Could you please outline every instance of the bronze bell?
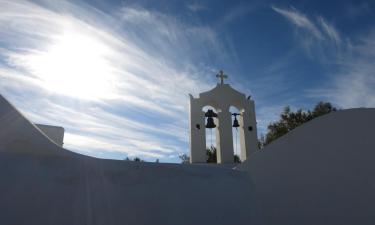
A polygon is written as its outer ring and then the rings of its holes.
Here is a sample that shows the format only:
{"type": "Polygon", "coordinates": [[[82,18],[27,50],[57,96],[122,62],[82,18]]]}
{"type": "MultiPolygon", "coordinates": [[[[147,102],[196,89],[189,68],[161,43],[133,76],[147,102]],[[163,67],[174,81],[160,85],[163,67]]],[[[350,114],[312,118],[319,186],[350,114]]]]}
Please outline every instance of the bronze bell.
{"type": "Polygon", "coordinates": [[[207,109],[209,110],[205,113],[205,117],[217,117],[218,116],[217,113],[216,113],[211,109],[207,109]]]}
{"type": "Polygon", "coordinates": [[[238,128],[240,126],[238,121],[237,118],[238,115],[242,115],[238,113],[232,113],[233,117],[234,115],[233,127],[238,128]]]}
{"type": "Polygon", "coordinates": [[[207,123],[205,127],[211,129],[216,127],[216,125],[215,125],[213,117],[208,117],[207,119],[207,123]]]}
{"type": "Polygon", "coordinates": [[[238,127],[240,126],[238,121],[236,117],[236,115],[233,122],[233,127],[237,128],[238,127]]]}

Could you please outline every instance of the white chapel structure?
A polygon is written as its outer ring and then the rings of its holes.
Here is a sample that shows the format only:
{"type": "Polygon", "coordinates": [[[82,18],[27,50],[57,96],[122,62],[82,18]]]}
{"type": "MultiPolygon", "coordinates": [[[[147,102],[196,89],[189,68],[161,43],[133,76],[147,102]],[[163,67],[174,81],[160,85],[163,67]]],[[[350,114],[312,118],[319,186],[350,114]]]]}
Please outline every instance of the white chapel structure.
{"type": "Polygon", "coordinates": [[[234,163],[234,158],[232,126],[238,129],[240,141],[240,157],[241,161],[245,160],[254,152],[258,149],[257,131],[254,101],[250,97],[246,98],[244,94],[232,88],[229,84],[225,84],[224,79],[228,77],[221,71],[215,76],[220,79],[220,83],[218,83],[216,87],[209,91],[200,93],[198,98],[194,98],[190,93],[190,163],[206,163],[206,128],[216,129],[216,137],[217,163],[234,163]],[[233,106],[238,109],[239,113],[232,113],[228,110],[233,106]],[[211,110],[204,112],[203,108],[207,106],[213,107],[216,113],[211,110]],[[233,125],[232,124],[232,118],[235,118],[233,125]],[[206,124],[207,117],[207,126],[206,124]]]}

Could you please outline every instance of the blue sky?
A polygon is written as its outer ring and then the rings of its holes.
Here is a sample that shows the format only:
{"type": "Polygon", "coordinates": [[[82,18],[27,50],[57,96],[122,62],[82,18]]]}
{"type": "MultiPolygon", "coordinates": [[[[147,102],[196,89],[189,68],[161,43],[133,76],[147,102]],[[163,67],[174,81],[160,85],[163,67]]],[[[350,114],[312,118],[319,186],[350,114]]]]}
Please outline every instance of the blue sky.
{"type": "Polygon", "coordinates": [[[34,122],[64,126],[66,130],[65,147],[74,151],[98,157],[120,159],[137,156],[153,162],[157,157],[162,162],[179,162],[178,155],[188,152],[188,93],[195,95],[216,86],[215,74],[222,68],[229,76],[227,82],[237,89],[252,96],[255,101],[259,133],[265,133],[268,122],[276,120],[284,106],[308,109],[319,101],[329,101],[339,108],[375,107],[375,1],[139,1],[30,1],[0,0],[0,92],[34,122]]]}

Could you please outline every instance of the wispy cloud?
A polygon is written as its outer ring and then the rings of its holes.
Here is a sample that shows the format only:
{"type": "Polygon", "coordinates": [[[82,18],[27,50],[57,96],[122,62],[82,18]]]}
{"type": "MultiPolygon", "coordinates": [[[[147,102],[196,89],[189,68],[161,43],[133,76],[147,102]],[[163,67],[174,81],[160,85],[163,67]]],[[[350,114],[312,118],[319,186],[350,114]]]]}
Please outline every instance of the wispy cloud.
{"type": "Polygon", "coordinates": [[[318,15],[315,20],[308,17],[308,15],[302,13],[296,9],[292,7],[288,8],[288,9],[272,6],[272,9],[281,15],[285,17],[289,21],[297,27],[304,30],[318,41],[329,41],[334,42],[337,46],[341,44],[341,38],[339,33],[336,28],[323,17],[318,15]]]}
{"type": "Polygon", "coordinates": [[[347,46],[351,50],[346,54],[341,56],[337,62],[337,69],[330,74],[327,84],[309,91],[310,96],[318,98],[322,98],[332,102],[343,108],[364,107],[375,107],[375,66],[373,62],[375,61],[375,31],[373,31],[368,35],[367,35],[353,45],[347,46]]]}
{"type": "Polygon", "coordinates": [[[351,54],[351,42],[350,35],[344,35],[336,28],[332,22],[320,15],[308,15],[302,13],[293,7],[287,8],[280,8],[272,6],[273,10],[285,17],[297,28],[303,28],[304,32],[296,32],[294,37],[297,38],[294,41],[296,45],[303,51],[309,59],[322,65],[322,67],[333,66],[339,63],[341,59],[351,54]]]}
{"type": "Polygon", "coordinates": [[[194,3],[189,3],[186,5],[187,9],[188,9],[193,12],[197,12],[202,11],[207,9],[207,7],[202,4],[198,2],[192,2],[194,3]]]}
{"type": "Polygon", "coordinates": [[[259,5],[254,3],[250,4],[240,4],[233,7],[224,13],[223,12],[223,16],[219,19],[217,27],[218,26],[219,27],[228,25],[237,20],[245,16],[259,8],[259,5]]]}
{"type": "Polygon", "coordinates": [[[112,16],[88,6],[82,7],[67,2],[59,3],[61,7],[54,5],[39,5],[31,2],[15,1],[0,1],[0,27],[1,41],[0,86],[1,93],[8,97],[35,122],[63,125],[67,133],[65,141],[67,147],[98,156],[107,151],[122,152],[126,155],[160,158],[166,161],[184,151],[180,146],[187,146],[188,136],[183,133],[188,130],[188,92],[197,93],[208,88],[208,76],[213,72],[205,66],[196,62],[203,58],[209,58],[223,47],[217,39],[215,32],[211,28],[183,23],[167,15],[137,7],[124,7],[112,16]],[[192,49],[208,49],[202,53],[193,52],[192,49]]]}
{"type": "Polygon", "coordinates": [[[308,91],[308,96],[321,100],[322,99],[332,102],[343,108],[362,107],[375,107],[375,77],[374,73],[375,69],[373,62],[375,59],[374,51],[375,52],[374,31],[369,35],[364,35],[361,40],[352,45],[352,42],[342,42],[343,39],[335,27],[327,21],[324,17],[320,16],[316,17],[316,21],[310,19],[305,15],[293,8],[287,9],[278,8],[273,6],[272,9],[284,16],[292,23],[298,27],[303,28],[311,34],[316,40],[309,43],[309,49],[320,49],[314,57],[324,64],[336,65],[329,70],[326,84],[322,86],[313,88],[308,91]]]}
{"type": "MultiPolygon", "coordinates": [[[[140,156],[147,159],[159,158],[163,161],[176,161],[177,155],[188,150],[188,93],[196,94],[212,87],[215,73],[219,68],[214,68],[210,65],[235,65],[239,62],[235,47],[213,27],[207,25],[191,24],[175,16],[132,5],[125,5],[109,14],[89,5],[67,1],[39,4],[26,1],[1,0],[0,6],[0,93],[7,97],[31,119],[36,122],[65,126],[67,132],[65,141],[66,147],[87,154],[100,157],[113,157],[140,156]]],[[[343,69],[331,76],[329,85],[312,90],[309,95],[339,102],[339,106],[371,106],[373,77],[371,73],[374,48],[370,37],[351,47],[356,56],[347,54],[334,58],[333,62],[343,69]],[[349,96],[343,100],[340,96],[349,96]]],[[[294,82],[292,77],[295,49],[270,65],[256,80],[236,82],[235,73],[231,78],[235,87],[246,93],[250,93],[250,86],[257,102],[258,127],[262,133],[269,122],[277,118],[283,106],[295,103],[288,91],[294,82]]],[[[310,17],[293,8],[272,7],[273,10],[286,18],[306,35],[311,48],[323,43],[343,45],[345,39],[330,21],[322,17],[310,17]]],[[[235,7],[221,18],[225,23],[231,23],[238,18],[248,14],[253,8],[235,7]]],[[[197,5],[189,10],[201,11],[197,5]]]]}
{"type": "Polygon", "coordinates": [[[353,42],[348,35],[343,36],[332,23],[328,22],[323,16],[309,16],[302,13],[293,7],[287,8],[281,8],[272,6],[272,9],[286,18],[295,26],[306,31],[304,35],[299,35],[298,40],[308,55],[314,62],[318,62],[327,71],[326,78],[326,82],[322,85],[320,83],[318,87],[310,88],[307,92],[307,96],[316,99],[330,101],[342,108],[363,107],[375,107],[375,77],[374,73],[375,69],[373,62],[375,59],[374,51],[375,53],[374,31],[357,36],[353,42]],[[305,37],[309,35],[311,39],[305,37]]]}
{"type": "Polygon", "coordinates": [[[305,30],[309,32],[315,37],[318,39],[322,39],[323,37],[322,33],[321,32],[317,27],[307,16],[302,13],[301,13],[294,8],[284,9],[273,6],[272,5],[272,9],[286,18],[292,23],[298,27],[305,30]]]}
{"type": "Polygon", "coordinates": [[[322,28],[328,37],[338,45],[341,43],[341,38],[338,32],[335,28],[335,27],[328,23],[324,18],[320,16],[319,18],[318,16],[318,20],[322,28]]]}

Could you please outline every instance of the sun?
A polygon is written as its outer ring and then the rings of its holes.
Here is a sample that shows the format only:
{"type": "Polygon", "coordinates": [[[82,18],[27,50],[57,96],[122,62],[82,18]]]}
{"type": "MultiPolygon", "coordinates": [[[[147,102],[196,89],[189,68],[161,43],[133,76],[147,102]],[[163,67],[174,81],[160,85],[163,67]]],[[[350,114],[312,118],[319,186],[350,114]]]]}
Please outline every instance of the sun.
{"type": "Polygon", "coordinates": [[[113,87],[114,81],[113,68],[110,63],[108,58],[111,53],[111,49],[99,40],[89,36],[72,32],[65,32],[64,34],[57,36],[49,47],[44,51],[36,53],[29,61],[32,72],[41,82],[43,86],[49,90],[74,97],[88,99],[95,99],[108,97],[113,87]]]}

